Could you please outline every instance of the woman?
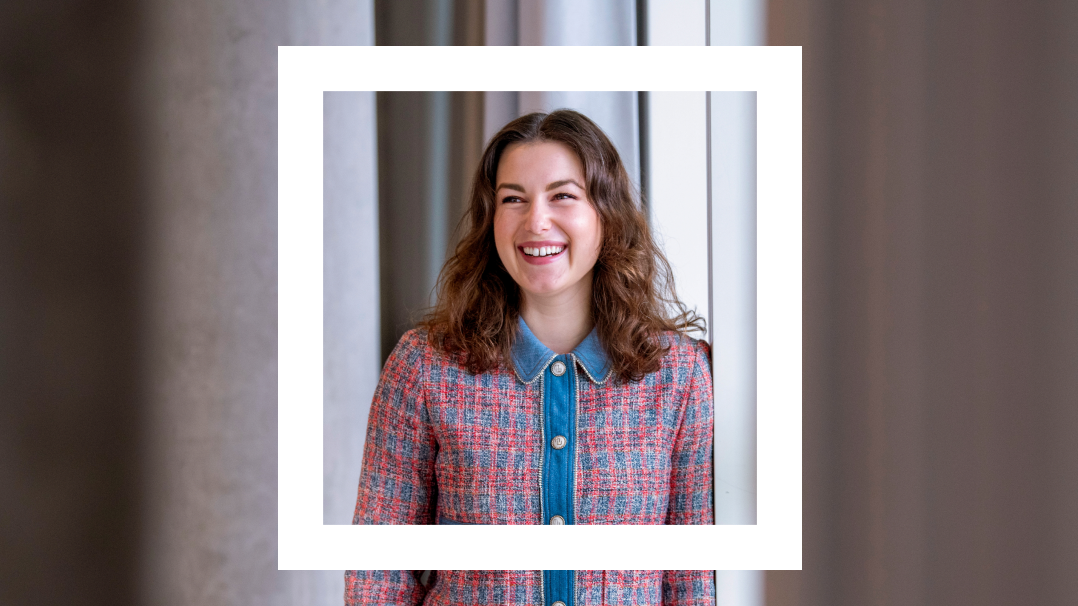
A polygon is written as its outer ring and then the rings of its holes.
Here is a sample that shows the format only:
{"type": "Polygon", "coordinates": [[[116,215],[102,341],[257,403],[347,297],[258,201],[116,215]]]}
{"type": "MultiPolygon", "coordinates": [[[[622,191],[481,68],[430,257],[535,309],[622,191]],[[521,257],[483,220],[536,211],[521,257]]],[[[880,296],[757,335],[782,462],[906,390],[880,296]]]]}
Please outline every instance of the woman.
{"type": "MultiPolygon", "coordinates": [[[[438,303],[417,329],[405,334],[387,361],[371,407],[354,524],[712,524],[712,393],[707,346],[682,333],[702,329],[703,321],[677,301],[668,264],[654,242],[618,154],[603,132],[584,115],[567,110],[526,115],[508,124],[488,143],[473,183],[467,230],[439,277],[438,303]]],[[[643,602],[630,591],[624,603],[714,603],[711,572],[494,571],[440,573],[425,603],[483,603],[476,586],[494,603],[495,586],[522,591],[523,604],[623,603],[615,587],[631,586],[655,599],[643,602]]],[[[390,594],[409,604],[422,602],[426,591],[410,573],[361,571],[349,573],[346,593],[351,603],[384,603],[390,594]]]]}

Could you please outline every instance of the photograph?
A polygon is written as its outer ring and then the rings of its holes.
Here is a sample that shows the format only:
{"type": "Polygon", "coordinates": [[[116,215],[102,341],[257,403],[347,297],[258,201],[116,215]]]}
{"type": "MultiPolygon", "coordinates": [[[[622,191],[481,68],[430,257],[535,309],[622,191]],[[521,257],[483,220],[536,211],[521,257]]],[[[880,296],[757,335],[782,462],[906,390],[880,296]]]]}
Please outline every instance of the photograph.
{"type": "Polygon", "coordinates": [[[754,95],[745,93],[571,92],[327,92],[324,96],[324,367],[324,524],[755,524],[754,332],[751,327],[755,304],[754,95]],[[368,170],[356,170],[356,158],[335,158],[339,139],[367,138],[368,170]],[[713,231],[721,234],[724,257],[713,263],[713,231]],[[724,182],[710,189],[712,153],[724,182]],[[715,451],[716,407],[720,407],[722,449],[715,451]],[[715,357],[723,365],[717,390],[712,370],[715,357]],[[368,367],[360,377],[351,362],[359,359],[368,367]],[[377,189],[365,181],[377,172],[377,189]],[[712,231],[714,217],[726,223],[712,231]]]}
{"type": "MultiPolygon", "coordinates": [[[[754,330],[745,330],[755,305],[754,93],[625,91],[327,92],[323,94],[324,248],[324,523],[468,525],[755,524],[755,424],[743,421],[740,435],[723,426],[724,465],[716,464],[713,351],[719,338],[720,360],[739,359],[720,374],[723,418],[755,420],[754,330]],[[711,206],[723,205],[721,278],[713,281],[711,206]],[[724,182],[712,189],[713,159],[724,182]],[[712,321],[717,299],[726,318],[712,321]]],[[[392,595],[402,603],[479,604],[712,604],[715,591],[715,571],[353,571],[346,572],[346,604],[375,604],[392,595]]]]}

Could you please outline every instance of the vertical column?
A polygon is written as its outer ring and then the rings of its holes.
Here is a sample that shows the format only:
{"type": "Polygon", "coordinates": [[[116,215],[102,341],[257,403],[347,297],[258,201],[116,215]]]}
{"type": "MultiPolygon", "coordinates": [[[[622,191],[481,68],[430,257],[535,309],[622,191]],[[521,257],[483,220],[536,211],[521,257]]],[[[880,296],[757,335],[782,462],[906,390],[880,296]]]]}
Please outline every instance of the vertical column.
{"type": "MultiPolygon", "coordinates": [[[[709,306],[708,275],[707,170],[707,109],[704,92],[652,92],[648,93],[648,114],[643,121],[647,124],[649,149],[643,150],[648,168],[648,206],[653,229],[673,269],[679,297],[687,306],[706,318],[709,306]]],[[[646,11],[648,45],[704,45],[706,41],[705,15],[706,3],[698,1],[675,0],[670,2],[648,3],[646,11]]]]}
{"type": "Polygon", "coordinates": [[[374,92],[326,92],[324,96],[323,129],[324,152],[323,219],[324,350],[323,419],[324,428],[323,499],[323,521],[327,524],[350,524],[353,515],[368,412],[380,370],[378,278],[378,229],[374,92]]]}
{"type": "Polygon", "coordinates": [[[756,524],[756,332],[756,92],[714,92],[710,94],[711,112],[711,232],[710,237],[712,261],[711,320],[716,424],[715,480],[716,484],[715,509],[717,524],[756,524]]]}
{"type": "MultiPolygon", "coordinates": [[[[649,115],[648,120],[650,148],[647,152],[650,171],[648,204],[653,231],[673,269],[678,296],[685,305],[706,319],[709,308],[708,224],[706,96],[704,92],[654,92],[649,93],[649,115]]],[[[706,340],[706,335],[695,335],[706,340]]]]}
{"type": "Polygon", "coordinates": [[[123,0],[105,5],[79,0],[61,0],[47,4],[0,3],[0,521],[0,602],[7,604],[125,604],[137,601],[139,552],[146,502],[141,487],[146,346],[142,332],[144,324],[147,159],[138,106],[138,68],[145,49],[138,2],[123,0]]]}
{"type": "Polygon", "coordinates": [[[1078,599],[1074,570],[1078,565],[1078,489],[1075,485],[1078,375],[1072,371],[1078,344],[1078,241],[1072,236],[1078,228],[1078,118],[1078,78],[1072,70],[1078,13],[1073,2],[1042,2],[1035,7],[998,2],[783,2],[775,2],[774,43],[805,45],[805,146],[819,153],[805,154],[805,567],[801,602],[835,604],[1070,604],[1078,599]]]}
{"type": "Polygon", "coordinates": [[[256,6],[241,0],[156,0],[143,4],[146,46],[138,60],[146,69],[142,116],[146,117],[149,223],[144,259],[148,284],[147,339],[148,394],[144,437],[146,534],[139,566],[142,600],[148,604],[340,604],[344,575],[334,571],[277,572],[277,484],[277,53],[277,44],[369,44],[373,42],[372,2],[331,1],[315,4],[292,0],[272,6],[256,6]]]}

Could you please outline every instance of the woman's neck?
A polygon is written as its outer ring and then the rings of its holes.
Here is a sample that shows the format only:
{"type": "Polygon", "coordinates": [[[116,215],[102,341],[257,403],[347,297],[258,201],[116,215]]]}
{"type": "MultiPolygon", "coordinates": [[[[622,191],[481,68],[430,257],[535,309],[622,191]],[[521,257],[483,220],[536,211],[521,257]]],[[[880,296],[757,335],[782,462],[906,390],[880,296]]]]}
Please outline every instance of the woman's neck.
{"type": "Polygon", "coordinates": [[[531,331],[545,346],[558,354],[567,354],[583,341],[593,328],[590,300],[590,288],[586,288],[587,293],[573,293],[576,296],[543,298],[525,296],[522,302],[521,315],[531,331]]]}

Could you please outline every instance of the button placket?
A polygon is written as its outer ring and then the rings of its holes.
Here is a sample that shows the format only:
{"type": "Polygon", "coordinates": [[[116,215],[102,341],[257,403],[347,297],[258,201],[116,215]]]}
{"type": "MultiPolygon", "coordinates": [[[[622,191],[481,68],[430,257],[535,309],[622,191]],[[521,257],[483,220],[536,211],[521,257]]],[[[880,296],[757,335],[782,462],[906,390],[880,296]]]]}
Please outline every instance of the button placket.
{"type": "MultiPolygon", "coordinates": [[[[548,525],[570,525],[574,523],[574,471],[575,463],[576,385],[575,372],[570,372],[571,354],[553,355],[544,371],[543,410],[545,419],[543,426],[546,439],[543,449],[543,456],[546,462],[543,467],[543,505],[544,523],[548,525]]],[[[574,590],[575,573],[571,571],[544,571],[544,606],[571,606],[575,603],[574,590]]]]}
{"type": "Polygon", "coordinates": [[[568,355],[555,355],[545,370],[544,385],[544,411],[546,420],[544,429],[549,441],[544,446],[546,463],[544,467],[544,507],[547,525],[573,524],[572,512],[573,472],[572,431],[575,410],[572,404],[574,388],[572,373],[568,372],[568,355]]]}
{"type": "Polygon", "coordinates": [[[542,573],[544,580],[544,588],[549,588],[549,592],[544,595],[544,606],[570,606],[575,603],[574,590],[575,582],[574,584],[575,575],[574,571],[558,570],[547,570],[542,573]]]}

